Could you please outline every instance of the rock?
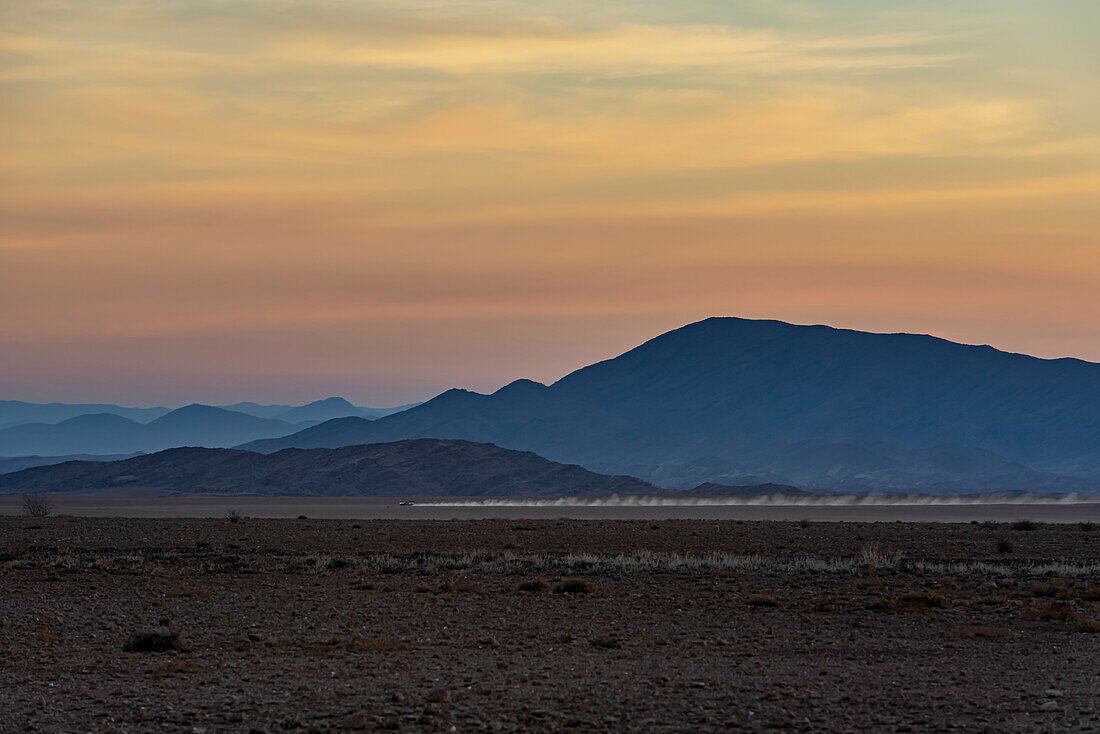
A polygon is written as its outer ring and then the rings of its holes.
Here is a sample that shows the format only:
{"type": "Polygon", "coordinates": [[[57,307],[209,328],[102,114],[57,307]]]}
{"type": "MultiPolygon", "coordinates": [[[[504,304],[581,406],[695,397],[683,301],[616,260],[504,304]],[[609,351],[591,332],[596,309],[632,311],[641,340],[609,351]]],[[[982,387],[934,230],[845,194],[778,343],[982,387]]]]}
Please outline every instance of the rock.
{"type": "Polygon", "coordinates": [[[1058,702],[1051,700],[1043,703],[1039,706],[1040,710],[1047,711],[1053,711],[1058,709],[1058,702]]]}
{"type": "Polygon", "coordinates": [[[1053,689],[1047,689],[1044,693],[1047,697],[1054,698],[1061,698],[1065,693],[1061,690],[1051,688],[1053,689]]]}

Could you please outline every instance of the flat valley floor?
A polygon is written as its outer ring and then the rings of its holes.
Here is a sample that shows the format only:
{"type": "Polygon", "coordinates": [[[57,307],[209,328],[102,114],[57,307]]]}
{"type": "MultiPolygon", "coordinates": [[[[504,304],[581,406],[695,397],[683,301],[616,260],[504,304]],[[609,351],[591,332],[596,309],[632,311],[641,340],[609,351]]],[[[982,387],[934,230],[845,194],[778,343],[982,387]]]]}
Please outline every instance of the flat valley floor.
{"type": "Polygon", "coordinates": [[[723,520],[435,520],[122,519],[0,517],[0,731],[84,732],[525,731],[976,731],[1067,732],[1100,731],[1100,531],[1091,524],[778,522],[723,520]],[[138,632],[177,649],[125,653],[124,646],[138,632]]]}

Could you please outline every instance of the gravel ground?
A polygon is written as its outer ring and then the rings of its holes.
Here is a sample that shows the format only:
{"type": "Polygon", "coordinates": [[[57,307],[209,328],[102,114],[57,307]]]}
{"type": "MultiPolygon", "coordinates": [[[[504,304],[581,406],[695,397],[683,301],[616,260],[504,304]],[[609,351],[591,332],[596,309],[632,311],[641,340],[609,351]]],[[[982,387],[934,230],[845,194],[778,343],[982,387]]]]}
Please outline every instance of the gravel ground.
{"type": "Polygon", "coordinates": [[[1033,531],[993,524],[557,521],[132,520],[54,517],[0,519],[0,730],[65,732],[436,731],[696,731],[719,730],[837,731],[1100,731],[1100,532],[1075,525],[1038,525],[1033,531]],[[178,648],[162,652],[123,652],[132,634],[162,633],[178,648]]]}

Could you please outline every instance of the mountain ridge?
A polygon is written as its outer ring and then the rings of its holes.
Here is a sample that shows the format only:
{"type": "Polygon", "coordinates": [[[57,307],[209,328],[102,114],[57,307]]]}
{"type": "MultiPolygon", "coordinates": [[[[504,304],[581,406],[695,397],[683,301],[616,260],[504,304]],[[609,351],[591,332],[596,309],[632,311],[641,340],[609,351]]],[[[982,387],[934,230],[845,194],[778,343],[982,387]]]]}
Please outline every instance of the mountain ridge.
{"type": "MultiPolygon", "coordinates": [[[[653,480],[661,469],[713,455],[738,464],[744,474],[774,482],[838,490],[882,482],[882,489],[997,489],[1040,480],[1052,489],[1088,490],[1100,486],[1100,364],[1069,357],[1047,359],[1001,351],[987,345],[965,345],[929,335],[872,333],[826,326],[798,326],[779,321],[713,317],[660,335],[618,356],[583,367],[549,385],[519,379],[488,395],[452,389],[413,409],[366,424],[327,423],[278,439],[246,443],[245,448],[268,451],[294,445],[320,446],[419,437],[460,438],[490,442],[605,472],[627,472],[643,464],[652,468],[639,476],[653,480]],[[780,463],[808,453],[798,447],[829,444],[867,447],[864,459],[851,452],[851,463],[841,467],[823,456],[816,466],[803,467],[795,482],[780,463]],[[927,453],[938,446],[955,446],[957,467],[941,466],[927,453]],[[894,472],[881,472],[880,455],[892,454],[899,463],[894,472]]],[[[697,481],[728,481],[728,476],[693,477],[697,481]]]]}

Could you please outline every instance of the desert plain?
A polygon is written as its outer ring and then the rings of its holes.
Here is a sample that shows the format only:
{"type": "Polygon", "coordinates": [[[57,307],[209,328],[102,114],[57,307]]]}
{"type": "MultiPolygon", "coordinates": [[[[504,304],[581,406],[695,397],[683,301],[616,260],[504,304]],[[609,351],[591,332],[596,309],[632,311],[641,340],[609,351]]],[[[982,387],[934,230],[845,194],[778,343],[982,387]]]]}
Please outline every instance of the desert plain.
{"type": "Polygon", "coordinates": [[[909,731],[1100,732],[1100,532],[1092,522],[841,522],[710,519],[408,519],[110,518],[0,516],[0,731],[61,732],[594,731],[909,731]],[[146,640],[169,649],[126,652],[146,640]]]}

